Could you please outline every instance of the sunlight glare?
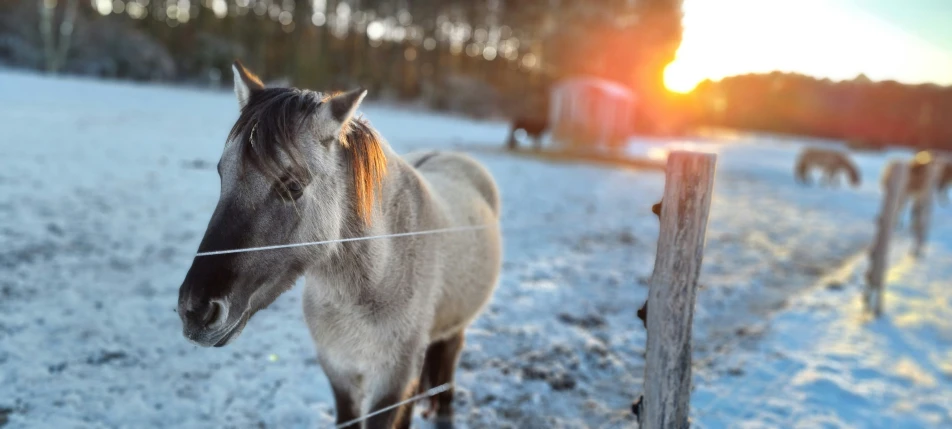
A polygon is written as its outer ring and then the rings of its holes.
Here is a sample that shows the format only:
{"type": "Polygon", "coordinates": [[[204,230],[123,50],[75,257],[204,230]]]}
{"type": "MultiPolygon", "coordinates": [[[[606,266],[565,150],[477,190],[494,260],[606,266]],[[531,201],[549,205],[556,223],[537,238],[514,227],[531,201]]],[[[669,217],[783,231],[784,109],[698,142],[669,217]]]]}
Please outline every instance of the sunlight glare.
{"type": "Polygon", "coordinates": [[[688,70],[682,62],[673,62],[666,67],[664,71],[664,86],[670,91],[683,94],[691,92],[700,82],[695,74],[688,70]]]}
{"type": "Polygon", "coordinates": [[[666,161],[669,154],[669,150],[664,147],[653,147],[648,150],[647,155],[649,159],[657,161],[666,161]]]}
{"type": "Polygon", "coordinates": [[[952,83],[952,76],[945,71],[952,69],[952,55],[906,32],[859,9],[847,6],[838,1],[805,0],[801,1],[785,0],[767,2],[751,0],[726,0],[715,2],[699,0],[684,0],[683,41],[673,62],[665,72],[665,84],[671,91],[682,92],[706,79],[718,80],[728,76],[750,73],[793,72],[838,80],[852,79],[862,72],[874,80],[892,79],[909,83],[928,81],[947,84],[952,83]]]}

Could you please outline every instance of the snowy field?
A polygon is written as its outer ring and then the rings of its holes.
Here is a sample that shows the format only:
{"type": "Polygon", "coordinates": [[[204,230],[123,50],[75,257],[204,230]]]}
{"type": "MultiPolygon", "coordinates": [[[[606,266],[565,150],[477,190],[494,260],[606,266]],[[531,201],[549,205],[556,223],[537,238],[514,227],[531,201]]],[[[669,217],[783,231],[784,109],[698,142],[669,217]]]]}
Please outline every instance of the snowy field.
{"type": "MultiPolygon", "coordinates": [[[[303,321],[299,286],[256,315],[236,342],[220,349],[199,348],[185,341],[175,309],[178,289],[217,201],[219,183],[214,167],[238,109],[233,94],[70,78],[54,79],[0,70],[0,356],[0,426],[7,428],[317,428],[333,423],[332,396],[303,321]]],[[[872,323],[861,318],[858,303],[863,248],[871,239],[879,198],[879,174],[887,157],[904,153],[856,155],[865,180],[859,190],[802,188],[792,178],[794,155],[805,142],[758,136],[723,136],[687,141],[637,140],[630,153],[657,158],[674,147],[718,152],[719,165],[695,322],[694,424],[701,427],[952,427],[952,289],[948,284],[952,262],[952,209],[938,208],[933,244],[923,261],[906,260],[903,240],[894,249],[895,268],[890,272],[885,317],[872,323]]],[[[493,302],[470,329],[458,374],[457,423],[460,428],[636,428],[628,406],[641,389],[645,332],[635,314],[645,298],[654,255],[658,224],[649,207],[662,195],[661,173],[537,161],[482,150],[476,155],[495,175],[503,196],[504,269],[493,302]]],[[[503,146],[507,124],[478,122],[367,103],[362,110],[397,152],[465,145],[503,146]]]]}

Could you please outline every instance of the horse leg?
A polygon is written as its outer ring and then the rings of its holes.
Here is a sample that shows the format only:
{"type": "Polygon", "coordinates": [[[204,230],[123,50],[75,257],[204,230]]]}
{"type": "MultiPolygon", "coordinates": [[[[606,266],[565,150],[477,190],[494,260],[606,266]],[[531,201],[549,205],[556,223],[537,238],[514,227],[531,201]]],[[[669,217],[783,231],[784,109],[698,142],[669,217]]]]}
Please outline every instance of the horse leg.
{"type": "Polygon", "coordinates": [[[948,206],[950,201],[947,188],[940,188],[936,194],[937,200],[939,204],[944,207],[948,206]]]}
{"type": "MultiPolygon", "coordinates": [[[[411,382],[414,374],[419,374],[418,356],[423,353],[412,353],[414,358],[407,362],[399,364],[392,370],[387,379],[381,386],[383,390],[377,394],[371,405],[370,413],[392,406],[408,398],[416,388],[416,383],[411,382]]],[[[386,410],[367,419],[366,429],[409,429],[412,418],[413,404],[409,403],[395,408],[386,410]]]]}
{"type": "Polygon", "coordinates": [[[811,181],[809,177],[809,172],[807,172],[801,175],[797,173],[796,177],[799,184],[806,186],[810,186],[812,185],[811,181]]]}
{"type": "Polygon", "coordinates": [[[902,230],[904,224],[903,219],[906,209],[907,201],[907,197],[904,195],[899,198],[896,216],[895,217],[895,230],[902,230]]]}
{"type": "MultiPolygon", "coordinates": [[[[336,424],[338,425],[356,419],[359,415],[358,405],[349,389],[354,384],[348,382],[345,377],[341,377],[325,370],[325,373],[329,379],[334,397],[336,410],[336,424]]],[[[346,429],[360,429],[360,422],[356,422],[343,428],[346,429]]]]}
{"type": "MultiPolygon", "coordinates": [[[[457,365],[464,343],[464,335],[462,331],[447,339],[431,344],[426,353],[422,378],[426,380],[429,387],[437,387],[447,383],[453,383],[457,365]]],[[[430,401],[430,408],[424,413],[428,415],[436,414],[436,429],[453,429],[453,408],[454,386],[450,385],[447,391],[436,394],[430,401]]]]}
{"type": "Polygon", "coordinates": [[[514,150],[517,146],[517,142],[514,135],[516,129],[512,128],[510,131],[509,136],[507,142],[507,148],[511,150],[514,150]]]}
{"type": "MultiPolygon", "coordinates": [[[[411,402],[400,407],[392,427],[395,429],[410,429],[412,421],[414,403],[411,402]]],[[[415,382],[409,385],[404,394],[404,398],[408,398],[414,395],[417,389],[417,383],[415,382]]]]}

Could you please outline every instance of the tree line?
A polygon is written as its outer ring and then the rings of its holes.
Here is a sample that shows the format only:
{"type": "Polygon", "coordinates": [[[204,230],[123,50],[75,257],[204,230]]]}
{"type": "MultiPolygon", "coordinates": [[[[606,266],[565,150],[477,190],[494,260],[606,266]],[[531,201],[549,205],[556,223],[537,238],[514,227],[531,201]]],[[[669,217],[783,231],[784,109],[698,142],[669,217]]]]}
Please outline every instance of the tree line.
{"type": "Polygon", "coordinates": [[[0,3],[0,62],[51,71],[143,80],[169,80],[223,86],[230,84],[230,63],[237,57],[266,78],[317,89],[366,86],[376,95],[405,100],[424,99],[430,106],[482,116],[497,114],[545,115],[549,84],[562,77],[583,73],[617,80],[649,98],[664,98],[663,69],[673,59],[681,38],[681,0],[160,0],[14,0],[0,3]]]}
{"type": "Polygon", "coordinates": [[[680,133],[697,126],[717,126],[844,139],[862,148],[895,145],[951,149],[952,139],[952,88],[871,81],[862,76],[841,83],[794,74],[775,73],[735,76],[716,82],[704,81],[690,95],[672,95],[663,88],[663,69],[672,61],[681,40],[681,0],[98,0],[0,0],[0,63],[55,72],[141,80],[177,81],[197,85],[230,86],[230,64],[237,57],[268,80],[316,89],[341,89],[364,85],[375,96],[403,100],[423,100],[432,108],[477,116],[546,116],[549,85],[566,76],[587,75],[607,78],[631,87],[642,102],[632,120],[641,133],[680,133]]]}
{"type": "Polygon", "coordinates": [[[929,84],[910,85],[892,81],[874,82],[862,75],[852,80],[838,82],[801,75],[775,72],[768,74],[750,74],[726,78],[718,82],[704,81],[684,100],[683,109],[695,125],[705,125],[813,136],[845,140],[853,147],[879,149],[891,146],[902,146],[923,149],[952,150],[952,87],[929,84]]]}

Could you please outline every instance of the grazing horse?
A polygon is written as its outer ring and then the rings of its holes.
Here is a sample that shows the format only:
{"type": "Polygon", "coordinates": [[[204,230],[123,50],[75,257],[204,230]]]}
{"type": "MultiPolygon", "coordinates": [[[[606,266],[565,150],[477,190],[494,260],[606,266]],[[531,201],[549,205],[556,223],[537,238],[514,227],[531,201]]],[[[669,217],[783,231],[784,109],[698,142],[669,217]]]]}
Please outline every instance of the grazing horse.
{"type": "Polygon", "coordinates": [[[795,169],[795,176],[798,182],[802,184],[809,184],[809,173],[812,168],[818,168],[822,171],[824,178],[823,182],[830,186],[835,186],[837,177],[840,172],[847,174],[850,182],[853,187],[857,187],[861,184],[861,180],[859,172],[857,168],[849,159],[847,155],[842,152],[824,149],[814,148],[805,148],[798,157],[795,169]]]}
{"type": "Polygon", "coordinates": [[[507,149],[515,149],[518,143],[515,137],[515,132],[520,129],[525,131],[528,137],[532,138],[533,142],[533,148],[537,150],[541,149],[541,137],[549,129],[549,124],[547,118],[534,118],[526,116],[522,116],[514,119],[511,124],[509,136],[507,142],[507,149]]]}
{"type": "MultiPolygon", "coordinates": [[[[227,139],[218,168],[221,179],[221,194],[195,258],[180,288],[178,311],[186,338],[201,346],[224,346],[236,339],[254,313],[269,305],[302,275],[306,281],[303,302],[304,316],[318,353],[318,360],[333,389],[338,425],[398,403],[419,389],[451,383],[464,342],[464,331],[490,299],[501,267],[500,202],[495,182],[486,169],[467,155],[448,152],[426,152],[399,157],[366,121],[353,115],[367,92],[363,89],[332,95],[293,88],[267,88],[237,61],[233,67],[240,114],[227,139]],[[206,252],[329,240],[326,244],[210,255],[206,252]],[[356,240],[347,239],[458,227],[455,232],[356,240]],[[486,228],[461,228],[480,224],[486,228]]],[[[412,403],[374,415],[347,428],[409,428],[412,415],[412,403]]],[[[452,388],[432,397],[429,413],[435,412],[438,428],[452,428],[452,388]]]]}

